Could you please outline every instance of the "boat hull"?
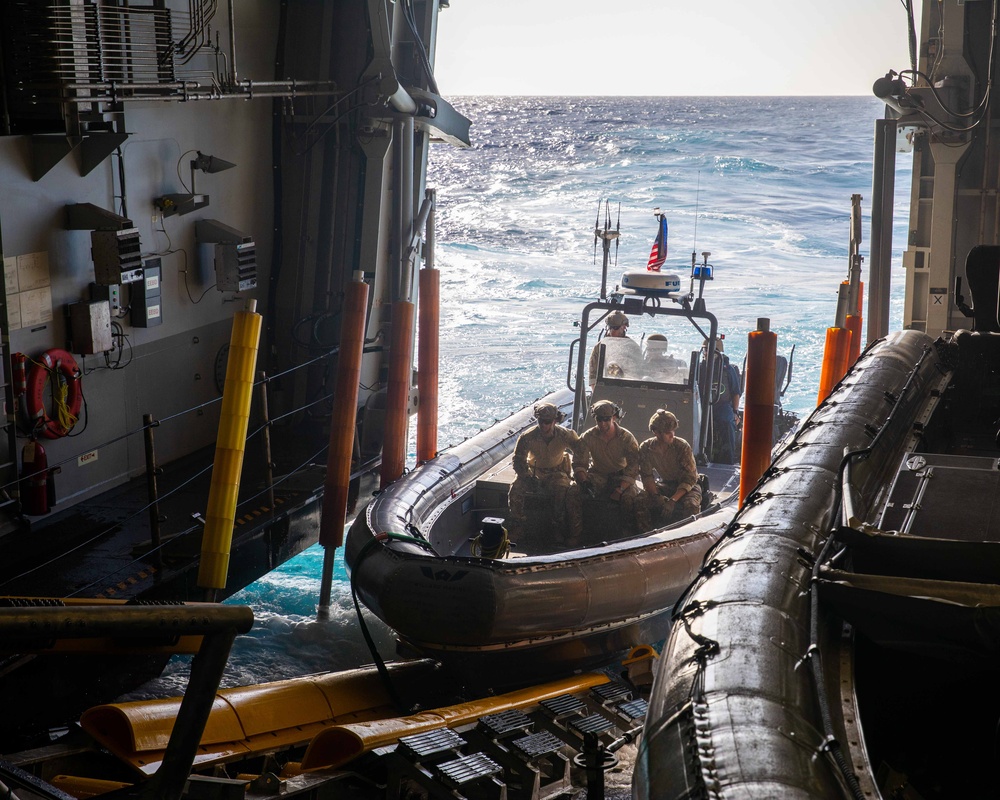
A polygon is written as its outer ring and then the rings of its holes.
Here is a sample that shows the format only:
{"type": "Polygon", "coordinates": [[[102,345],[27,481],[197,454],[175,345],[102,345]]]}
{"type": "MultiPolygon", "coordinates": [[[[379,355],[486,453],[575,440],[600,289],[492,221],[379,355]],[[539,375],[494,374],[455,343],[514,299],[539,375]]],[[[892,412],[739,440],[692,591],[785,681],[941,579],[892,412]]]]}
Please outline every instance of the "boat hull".
{"type": "Polygon", "coordinates": [[[816,687],[811,661],[816,651],[835,652],[842,626],[822,626],[819,642],[810,636],[812,570],[829,536],[840,501],[841,469],[847,451],[869,451],[855,463],[847,506],[861,520],[881,496],[901,456],[919,433],[929,397],[947,373],[931,339],[918,331],[902,331],[870,348],[823,405],[817,409],[779,456],[735,520],[734,528],[707,557],[721,568],[699,577],[680,603],[654,685],[634,783],[636,798],[713,797],[718,796],[825,797],[852,796],[847,774],[858,768],[857,762],[844,770],[837,744],[860,737],[849,691],[842,698],[840,685],[816,687]]]}
{"type": "MultiPolygon", "coordinates": [[[[347,537],[346,560],[360,600],[415,650],[438,659],[470,681],[486,681],[494,685],[604,664],[637,644],[658,642],[666,635],[670,608],[696,572],[706,551],[722,534],[736,510],[733,499],[686,524],[567,552],[496,560],[457,554],[466,535],[453,532],[473,529],[476,513],[470,492],[476,478],[501,462],[512,450],[518,435],[533,422],[529,407],[413,471],[382,492],[356,520],[347,537]],[[407,533],[428,540],[428,546],[378,537],[385,532],[407,533]]],[[[566,408],[572,401],[572,394],[563,390],[543,399],[566,408]]]]}

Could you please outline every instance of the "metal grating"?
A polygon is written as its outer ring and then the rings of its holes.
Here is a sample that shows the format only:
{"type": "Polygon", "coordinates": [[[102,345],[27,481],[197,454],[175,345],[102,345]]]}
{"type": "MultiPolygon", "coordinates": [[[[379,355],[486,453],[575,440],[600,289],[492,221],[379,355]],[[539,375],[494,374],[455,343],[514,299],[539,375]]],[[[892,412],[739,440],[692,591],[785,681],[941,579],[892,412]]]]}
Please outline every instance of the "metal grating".
{"type": "Polygon", "coordinates": [[[10,4],[5,23],[12,26],[10,65],[14,84],[24,93],[58,99],[66,88],[84,91],[91,86],[118,84],[155,84],[175,81],[170,9],[147,6],[121,6],[101,5],[91,2],[80,4],[46,4],[22,0],[10,4]]]}
{"type": "Polygon", "coordinates": [[[580,712],[586,709],[585,704],[576,697],[570,694],[566,694],[558,697],[542,701],[540,705],[549,713],[554,717],[563,716],[567,714],[580,712]]]}
{"type": "Polygon", "coordinates": [[[642,698],[620,703],[616,707],[617,711],[626,717],[632,720],[636,720],[645,717],[648,709],[648,704],[646,700],[642,698]]]}
{"type": "Polygon", "coordinates": [[[590,692],[603,703],[621,700],[632,696],[632,692],[631,688],[624,684],[614,681],[594,687],[590,692]]]}
{"type": "Polygon", "coordinates": [[[412,760],[417,760],[457,749],[464,745],[464,740],[454,731],[448,728],[444,728],[401,738],[399,744],[398,752],[412,760]]]}
{"type": "Polygon", "coordinates": [[[479,732],[489,736],[500,737],[519,731],[523,731],[532,728],[533,724],[530,718],[522,712],[516,709],[512,709],[504,712],[483,717],[479,720],[478,727],[479,732]]]}
{"type": "Polygon", "coordinates": [[[457,789],[474,782],[489,778],[502,772],[502,767],[483,753],[476,753],[437,765],[434,769],[441,781],[452,788],[457,789]]]}
{"type": "Polygon", "coordinates": [[[558,751],[564,746],[564,742],[548,731],[544,731],[511,741],[511,747],[529,760],[558,751]]]}
{"type": "Polygon", "coordinates": [[[597,733],[601,733],[615,727],[614,723],[599,714],[593,714],[573,721],[569,723],[569,729],[578,731],[580,734],[597,733]]]}

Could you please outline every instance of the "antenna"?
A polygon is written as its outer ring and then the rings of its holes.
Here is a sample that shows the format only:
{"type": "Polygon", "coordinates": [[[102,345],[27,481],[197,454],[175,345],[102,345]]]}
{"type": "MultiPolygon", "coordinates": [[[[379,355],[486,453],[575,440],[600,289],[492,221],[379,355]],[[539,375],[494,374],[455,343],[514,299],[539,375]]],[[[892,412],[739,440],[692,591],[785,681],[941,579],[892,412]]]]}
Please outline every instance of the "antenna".
{"type": "Polygon", "coordinates": [[[618,240],[620,236],[620,202],[618,214],[618,226],[615,230],[611,230],[610,205],[610,200],[600,200],[598,208],[597,220],[595,224],[595,261],[596,259],[596,242],[599,237],[602,241],[603,258],[602,263],[602,279],[600,299],[604,301],[607,297],[607,275],[610,262],[610,247],[612,239],[616,242],[615,260],[617,264],[617,254],[618,240]],[[605,223],[602,229],[601,224],[601,208],[603,204],[605,215],[605,223]]]}
{"type": "Polygon", "coordinates": [[[599,238],[600,222],[600,213],[602,201],[599,198],[597,216],[595,221],[594,236],[594,262],[596,265],[596,255],[597,243],[599,238]]]}
{"type": "MultiPolygon", "coordinates": [[[[621,204],[619,201],[618,206],[618,211],[615,232],[620,235],[620,218],[621,204]]],[[[615,266],[617,267],[618,248],[620,243],[620,239],[616,236],[615,243],[615,266]]]]}
{"type": "Polygon", "coordinates": [[[697,229],[699,214],[700,192],[700,171],[698,169],[696,187],[696,206],[694,226],[694,234],[692,250],[692,264],[695,263],[697,248],[697,229]]]}

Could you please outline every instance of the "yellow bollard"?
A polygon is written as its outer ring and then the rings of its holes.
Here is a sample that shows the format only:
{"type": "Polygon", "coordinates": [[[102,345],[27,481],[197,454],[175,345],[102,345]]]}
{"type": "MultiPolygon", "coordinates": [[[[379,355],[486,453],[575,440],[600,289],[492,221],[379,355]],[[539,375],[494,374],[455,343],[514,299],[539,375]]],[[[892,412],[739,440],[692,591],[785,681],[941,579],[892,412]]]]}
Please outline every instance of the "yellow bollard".
{"type": "Polygon", "coordinates": [[[240,478],[245,448],[262,317],[255,312],[256,300],[249,300],[245,311],[237,312],[234,317],[212,477],[209,494],[198,579],[198,586],[208,589],[223,589],[226,585],[240,478]]]}

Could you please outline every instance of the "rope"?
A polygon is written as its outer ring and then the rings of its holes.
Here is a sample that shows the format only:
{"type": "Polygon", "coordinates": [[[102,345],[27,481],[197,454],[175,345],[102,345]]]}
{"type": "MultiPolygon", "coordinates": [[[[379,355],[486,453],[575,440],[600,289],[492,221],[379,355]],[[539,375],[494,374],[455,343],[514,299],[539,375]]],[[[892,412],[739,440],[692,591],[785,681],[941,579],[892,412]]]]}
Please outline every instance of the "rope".
{"type": "Polygon", "coordinates": [[[356,580],[362,561],[388,539],[412,543],[433,551],[429,543],[419,538],[391,532],[385,532],[375,535],[366,543],[359,553],[356,561],[351,571],[350,582],[352,597],[361,631],[382,681],[391,700],[400,712],[404,714],[411,710],[402,701],[392,681],[384,661],[380,655],[363,616],[357,590],[356,580]]]}
{"type": "Polygon", "coordinates": [[[49,379],[53,381],[53,392],[52,390],[54,409],[57,420],[62,429],[67,431],[72,429],[79,419],[70,412],[66,399],[68,395],[69,385],[55,370],[48,370],[49,375],[49,379]]]}
{"type": "Polygon", "coordinates": [[[496,560],[506,558],[509,554],[511,549],[511,545],[508,534],[507,529],[503,527],[503,532],[498,542],[493,546],[484,548],[482,541],[483,536],[482,532],[473,539],[470,545],[471,554],[476,557],[481,557],[496,560]]]}

